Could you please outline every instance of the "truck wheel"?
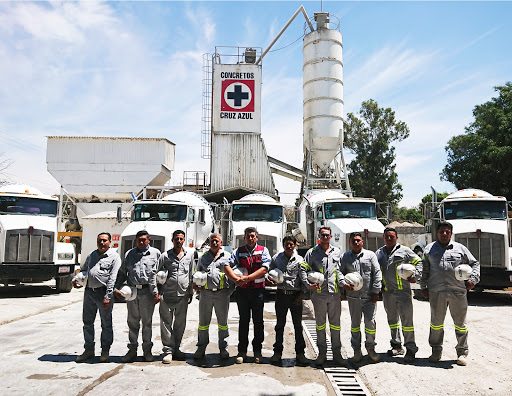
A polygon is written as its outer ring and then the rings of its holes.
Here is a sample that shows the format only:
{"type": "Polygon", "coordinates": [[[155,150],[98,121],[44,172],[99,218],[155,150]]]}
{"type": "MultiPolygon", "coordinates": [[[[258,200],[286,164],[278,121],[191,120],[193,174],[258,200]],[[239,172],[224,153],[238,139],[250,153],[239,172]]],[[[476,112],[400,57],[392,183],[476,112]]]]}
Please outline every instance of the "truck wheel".
{"type": "Polygon", "coordinates": [[[62,293],[67,293],[71,292],[72,288],[72,282],[73,274],[69,274],[71,275],[56,278],[56,286],[57,292],[62,293]]]}

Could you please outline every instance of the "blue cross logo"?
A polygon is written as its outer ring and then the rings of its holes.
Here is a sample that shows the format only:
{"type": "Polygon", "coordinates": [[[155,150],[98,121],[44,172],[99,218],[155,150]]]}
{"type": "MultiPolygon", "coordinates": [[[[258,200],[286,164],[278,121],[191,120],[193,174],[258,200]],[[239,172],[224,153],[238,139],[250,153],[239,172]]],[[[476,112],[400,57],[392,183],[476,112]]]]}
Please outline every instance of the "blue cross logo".
{"type": "Polygon", "coordinates": [[[235,85],[234,88],[234,92],[228,92],[227,94],[227,98],[229,99],[233,99],[234,101],[234,105],[238,107],[242,105],[242,100],[245,99],[249,99],[249,93],[245,92],[242,92],[242,86],[240,85],[235,85]]]}

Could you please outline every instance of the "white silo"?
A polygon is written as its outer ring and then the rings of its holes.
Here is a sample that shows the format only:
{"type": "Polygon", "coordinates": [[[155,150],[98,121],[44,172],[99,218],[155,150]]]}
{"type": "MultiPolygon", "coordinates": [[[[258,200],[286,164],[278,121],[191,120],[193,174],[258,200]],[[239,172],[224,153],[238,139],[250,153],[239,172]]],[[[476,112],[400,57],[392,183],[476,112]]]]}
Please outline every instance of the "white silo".
{"type": "Polygon", "coordinates": [[[307,162],[310,154],[311,157],[310,169],[320,173],[328,168],[343,146],[343,75],[342,50],[342,36],[339,30],[339,23],[334,30],[329,28],[329,13],[315,13],[316,29],[305,36],[303,43],[303,140],[307,162]]]}

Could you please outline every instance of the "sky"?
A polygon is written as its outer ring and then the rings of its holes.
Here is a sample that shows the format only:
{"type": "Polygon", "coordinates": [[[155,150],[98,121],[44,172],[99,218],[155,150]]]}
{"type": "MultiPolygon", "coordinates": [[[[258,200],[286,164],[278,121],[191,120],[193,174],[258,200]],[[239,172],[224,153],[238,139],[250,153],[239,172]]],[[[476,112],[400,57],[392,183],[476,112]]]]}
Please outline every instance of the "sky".
{"type": "MultiPolygon", "coordinates": [[[[455,191],[454,185],[441,181],[439,175],[446,163],[445,147],[450,137],[461,134],[472,121],[473,108],[497,95],[493,88],[512,80],[512,2],[423,2],[277,1],[45,2],[0,1],[0,157],[14,162],[2,174],[8,181],[32,185],[48,193],[58,192],[59,184],[46,170],[46,137],[56,135],[166,138],[176,144],[176,167],[172,182],[181,183],[184,170],[209,170],[209,160],[201,159],[202,54],[214,52],[216,46],[266,47],[302,3],[310,18],[321,9],[338,17],[343,38],[344,88],[344,114],[357,113],[364,100],[375,99],[381,107],[391,107],[398,119],[410,127],[410,138],[396,144],[396,171],[403,188],[402,206],[413,207],[434,187],[437,191],[455,191]]],[[[268,155],[300,168],[302,164],[302,39],[305,19],[299,14],[263,61],[262,110],[262,134],[268,155]]],[[[301,185],[279,176],[273,176],[283,202],[294,203],[301,185]]],[[[345,149],[345,159],[350,162],[351,154],[345,149]]]]}

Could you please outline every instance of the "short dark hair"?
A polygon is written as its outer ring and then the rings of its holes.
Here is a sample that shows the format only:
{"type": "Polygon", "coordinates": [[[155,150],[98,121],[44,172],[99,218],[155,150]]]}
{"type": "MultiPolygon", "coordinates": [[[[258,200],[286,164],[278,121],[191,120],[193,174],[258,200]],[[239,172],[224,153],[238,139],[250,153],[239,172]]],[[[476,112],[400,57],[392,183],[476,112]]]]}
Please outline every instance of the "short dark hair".
{"type": "Polygon", "coordinates": [[[252,227],[247,227],[244,231],[244,235],[251,234],[249,233],[254,233],[258,236],[259,235],[257,230],[256,228],[251,226],[252,227]]]}
{"type": "Polygon", "coordinates": [[[398,234],[397,230],[393,227],[389,227],[385,228],[383,235],[384,233],[384,235],[388,232],[394,232],[397,237],[398,235],[398,234]]]}
{"type": "Polygon", "coordinates": [[[142,236],[146,236],[147,234],[148,238],[149,240],[149,237],[150,239],[149,234],[146,230],[141,230],[136,233],[136,239],[142,236]]]}
{"type": "Polygon", "coordinates": [[[352,232],[349,237],[349,241],[355,240],[353,239],[358,236],[362,238],[362,234],[359,232],[352,232]]]}
{"type": "Polygon", "coordinates": [[[174,240],[176,236],[181,234],[181,235],[185,236],[185,232],[181,230],[175,230],[172,235],[172,240],[174,240]]]}
{"type": "Polygon", "coordinates": [[[107,232],[101,232],[97,235],[97,239],[100,235],[106,235],[108,236],[108,240],[111,241],[112,239],[111,234],[107,232]]]}
{"type": "Polygon", "coordinates": [[[320,234],[320,231],[323,229],[328,230],[331,235],[332,231],[330,227],[328,226],[322,226],[318,228],[318,234],[320,234]]]}
{"type": "Polygon", "coordinates": [[[295,237],[291,235],[289,235],[284,237],[282,242],[284,246],[286,242],[290,241],[294,243],[296,246],[297,242],[297,241],[295,237]]]}
{"type": "Polygon", "coordinates": [[[450,222],[446,221],[440,221],[438,225],[438,230],[443,227],[443,228],[445,227],[450,229],[450,232],[453,232],[453,226],[450,222]]]}

